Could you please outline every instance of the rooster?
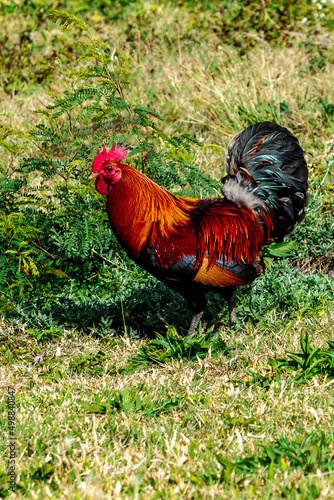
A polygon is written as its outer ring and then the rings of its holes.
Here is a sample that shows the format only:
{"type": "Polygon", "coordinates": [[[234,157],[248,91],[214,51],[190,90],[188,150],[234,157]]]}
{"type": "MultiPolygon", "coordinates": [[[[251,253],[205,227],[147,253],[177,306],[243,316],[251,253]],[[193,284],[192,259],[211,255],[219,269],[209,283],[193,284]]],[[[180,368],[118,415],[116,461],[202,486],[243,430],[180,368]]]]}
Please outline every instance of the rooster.
{"type": "Polygon", "coordinates": [[[142,173],[122,162],[127,155],[128,149],[114,144],[109,152],[104,145],[94,159],[89,179],[95,178],[96,190],[106,197],[106,208],[112,229],[117,239],[129,256],[140,266],[186,299],[193,315],[188,334],[193,334],[206,306],[206,293],[210,291],[218,292],[228,303],[230,326],[236,322],[236,287],[250,283],[264,271],[262,256],[263,246],[274,241],[281,242],[305,218],[305,209],[308,203],[307,185],[308,173],[303,151],[296,137],[287,129],[271,122],[262,122],[250,126],[235,136],[229,144],[226,159],[226,175],[223,180],[222,197],[210,199],[194,199],[174,195],[158,185],[142,173]]]}

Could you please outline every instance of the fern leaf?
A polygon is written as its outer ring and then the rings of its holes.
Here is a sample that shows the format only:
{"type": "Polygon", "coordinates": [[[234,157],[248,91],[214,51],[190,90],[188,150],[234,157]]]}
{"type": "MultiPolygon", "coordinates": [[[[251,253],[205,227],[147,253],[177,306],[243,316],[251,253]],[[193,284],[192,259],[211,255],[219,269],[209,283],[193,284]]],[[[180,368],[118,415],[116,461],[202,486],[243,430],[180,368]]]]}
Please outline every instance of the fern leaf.
{"type": "Polygon", "coordinates": [[[88,35],[91,40],[92,36],[87,26],[84,22],[80,20],[72,14],[60,11],[55,9],[56,10],[51,10],[48,16],[52,21],[59,24],[65,28],[71,27],[75,27],[84,30],[88,35]]]}

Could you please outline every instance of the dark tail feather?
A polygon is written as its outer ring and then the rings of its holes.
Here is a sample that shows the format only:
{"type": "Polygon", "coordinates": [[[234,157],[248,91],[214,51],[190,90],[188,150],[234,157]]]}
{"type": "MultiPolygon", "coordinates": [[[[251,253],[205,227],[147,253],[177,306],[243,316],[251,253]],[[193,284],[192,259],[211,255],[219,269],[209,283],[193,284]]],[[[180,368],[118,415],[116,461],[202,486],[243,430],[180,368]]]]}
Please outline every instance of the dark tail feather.
{"type": "Polygon", "coordinates": [[[292,232],[298,223],[305,218],[305,209],[309,201],[307,190],[308,170],[303,151],[296,137],[287,129],[272,122],[261,122],[250,126],[233,138],[229,145],[226,160],[227,179],[236,180],[237,173],[245,169],[256,183],[256,187],[254,190],[254,184],[248,183],[248,191],[252,191],[254,195],[260,198],[273,209],[274,227],[271,237],[278,241],[282,241],[286,235],[292,232]]]}

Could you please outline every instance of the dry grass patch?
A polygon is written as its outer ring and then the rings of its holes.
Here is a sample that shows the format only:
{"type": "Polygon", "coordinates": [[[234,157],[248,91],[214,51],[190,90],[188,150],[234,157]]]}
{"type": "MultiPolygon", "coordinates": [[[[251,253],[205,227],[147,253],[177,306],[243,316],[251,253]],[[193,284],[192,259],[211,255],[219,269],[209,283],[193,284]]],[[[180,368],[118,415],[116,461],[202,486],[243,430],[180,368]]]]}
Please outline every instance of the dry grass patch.
{"type": "MultiPolygon", "coordinates": [[[[334,76],[333,65],[329,63],[320,71],[311,70],[311,64],[309,55],[294,48],[276,48],[265,45],[249,53],[247,57],[236,58],[232,48],[212,46],[197,50],[195,55],[186,51],[181,65],[175,54],[160,62],[149,57],[145,60],[143,74],[149,76],[143,80],[139,80],[143,86],[149,84],[150,94],[155,100],[155,107],[163,113],[171,123],[176,120],[187,124],[196,137],[206,142],[208,150],[203,151],[199,160],[199,166],[217,177],[222,175],[225,166],[221,165],[229,141],[239,131],[251,123],[266,120],[273,120],[292,130],[297,134],[302,145],[313,157],[309,156],[309,163],[323,164],[332,150],[330,140],[334,138],[326,116],[326,105],[333,100],[334,76]]],[[[327,40],[328,47],[333,46],[333,40],[327,40]]]]}

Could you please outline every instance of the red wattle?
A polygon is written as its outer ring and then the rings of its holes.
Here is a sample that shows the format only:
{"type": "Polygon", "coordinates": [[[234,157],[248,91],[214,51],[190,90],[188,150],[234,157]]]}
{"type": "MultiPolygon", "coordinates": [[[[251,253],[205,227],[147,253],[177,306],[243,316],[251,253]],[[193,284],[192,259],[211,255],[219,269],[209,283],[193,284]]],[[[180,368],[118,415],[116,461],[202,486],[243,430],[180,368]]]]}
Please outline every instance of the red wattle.
{"type": "Polygon", "coordinates": [[[108,196],[112,187],[112,185],[111,180],[107,179],[106,179],[102,176],[98,176],[95,182],[95,184],[96,190],[101,194],[105,196],[108,196]]]}

